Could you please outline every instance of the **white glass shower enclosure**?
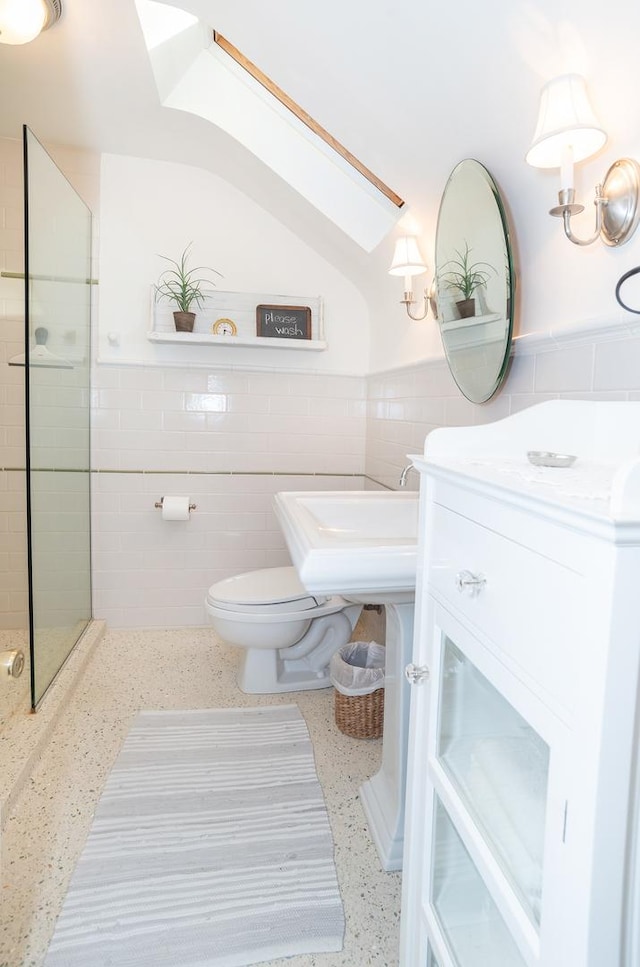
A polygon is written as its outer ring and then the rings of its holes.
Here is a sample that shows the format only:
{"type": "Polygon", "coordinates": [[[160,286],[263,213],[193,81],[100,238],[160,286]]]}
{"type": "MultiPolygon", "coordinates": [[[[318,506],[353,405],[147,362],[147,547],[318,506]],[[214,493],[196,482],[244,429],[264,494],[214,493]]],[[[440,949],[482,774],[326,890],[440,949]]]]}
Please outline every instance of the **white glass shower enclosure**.
{"type": "Polygon", "coordinates": [[[90,359],[92,214],[30,130],[24,126],[25,248],[25,362],[27,519],[29,615],[32,707],[36,708],[91,619],[90,512],[90,359]]]}

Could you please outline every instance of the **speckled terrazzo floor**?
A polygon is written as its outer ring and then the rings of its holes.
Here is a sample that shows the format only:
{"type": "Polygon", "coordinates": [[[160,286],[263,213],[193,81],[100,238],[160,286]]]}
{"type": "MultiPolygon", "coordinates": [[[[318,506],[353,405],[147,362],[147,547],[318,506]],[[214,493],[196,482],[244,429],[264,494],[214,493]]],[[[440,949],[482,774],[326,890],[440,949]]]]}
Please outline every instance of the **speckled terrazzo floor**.
{"type": "Polygon", "coordinates": [[[344,949],[340,954],[304,955],[271,962],[272,967],[393,967],[397,966],[401,875],[381,871],[357,795],[360,783],[378,769],[382,740],[358,740],[342,735],[334,724],[332,689],[326,689],[273,696],[247,696],[234,684],[239,653],[217,641],[211,629],[108,631],[95,650],[81,682],[58,721],[51,739],[7,820],[2,840],[3,862],[0,949],[0,967],[40,967],[75,863],[84,843],[103,784],[136,712],[140,709],[200,708],[296,702],[305,717],[313,743],[318,775],[324,791],[335,844],[335,859],[347,922],[344,949]]]}

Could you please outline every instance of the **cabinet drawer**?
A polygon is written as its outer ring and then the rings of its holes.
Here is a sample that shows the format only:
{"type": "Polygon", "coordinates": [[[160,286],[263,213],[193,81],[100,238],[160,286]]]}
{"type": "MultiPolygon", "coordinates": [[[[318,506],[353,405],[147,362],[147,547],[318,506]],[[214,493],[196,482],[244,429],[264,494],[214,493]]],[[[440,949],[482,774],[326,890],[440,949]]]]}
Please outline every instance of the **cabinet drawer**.
{"type": "Polygon", "coordinates": [[[587,595],[586,581],[583,575],[559,562],[541,554],[443,507],[435,507],[432,519],[428,555],[428,579],[431,590],[461,618],[474,626],[484,640],[489,639],[493,651],[516,672],[521,671],[570,712],[574,709],[579,683],[579,661],[588,636],[587,595]],[[471,583],[475,576],[481,583],[471,583]]]}

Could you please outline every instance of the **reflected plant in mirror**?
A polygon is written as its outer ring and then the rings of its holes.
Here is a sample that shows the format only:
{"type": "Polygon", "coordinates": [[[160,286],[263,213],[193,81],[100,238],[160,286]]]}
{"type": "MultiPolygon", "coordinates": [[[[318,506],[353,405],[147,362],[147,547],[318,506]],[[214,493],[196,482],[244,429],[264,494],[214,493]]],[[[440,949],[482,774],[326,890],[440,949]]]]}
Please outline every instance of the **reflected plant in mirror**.
{"type": "Polygon", "coordinates": [[[450,260],[444,264],[443,268],[451,267],[440,277],[440,282],[459,292],[463,298],[455,303],[461,318],[467,318],[475,315],[475,303],[474,294],[478,288],[486,286],[491,274],[487,269],[495,274],[495,269],[488,263],[483,261],[471,262],[470,249],[469,243],[465,241],[464,251],[455,250],[456,258],[450,260]]]}
{"type": "Polygon", "coordinates": [[[512,334],[514,285],[510,242],[505,212],[497,186],[485,167],[473,159],[466,159],[458,164],[450,175],[441,200],[436,236],[436,282],[439,325],[445,355],[455,382],[465,397],[475,403],[484,403],[493,396],[503,381],[507,369],[512,334]],[[465,300],[471,300],[473,305],[465,305],[465,300]]]}

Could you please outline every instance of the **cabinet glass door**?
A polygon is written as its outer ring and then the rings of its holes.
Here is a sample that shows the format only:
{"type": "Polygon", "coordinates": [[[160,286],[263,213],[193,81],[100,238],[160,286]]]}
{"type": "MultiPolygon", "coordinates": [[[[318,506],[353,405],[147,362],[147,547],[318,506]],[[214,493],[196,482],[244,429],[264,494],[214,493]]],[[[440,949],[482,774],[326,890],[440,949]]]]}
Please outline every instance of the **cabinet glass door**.
{"type": "MultiPolygon", "coordinates": [[[[454,784],[468,812],[493,853],[532,922],[539,927],[540,917],[543,853],[549,760],[549,748],[536,732],[451,641],[445,636],[438,730],[436,745],[438,761],[454,784]]],[[[440,820],[440,834],[463,868],[464,858],[445,829],[446,824],[440,820]]],[[[486,963],[512,964],[520,961],[490,959],[486,963]]],[[[478,964],[486,961],[460,961],[478,964]]]]}
{"type": "Polygon", "coordinates": [[[527,967],[505,923],[446,812],[441,802],[436,800],[433,854],[433,867],[431,887],[431,903],[457,967],[490,967],[527,967]]]}

